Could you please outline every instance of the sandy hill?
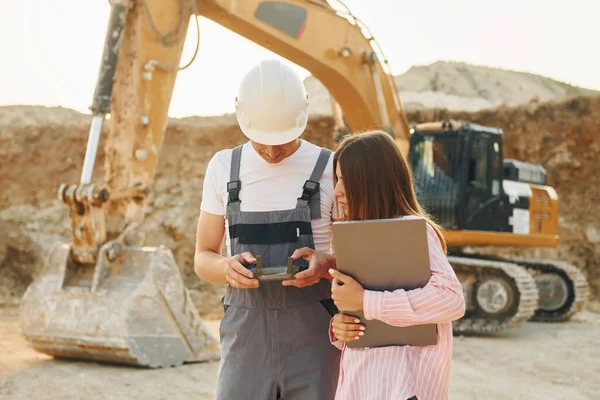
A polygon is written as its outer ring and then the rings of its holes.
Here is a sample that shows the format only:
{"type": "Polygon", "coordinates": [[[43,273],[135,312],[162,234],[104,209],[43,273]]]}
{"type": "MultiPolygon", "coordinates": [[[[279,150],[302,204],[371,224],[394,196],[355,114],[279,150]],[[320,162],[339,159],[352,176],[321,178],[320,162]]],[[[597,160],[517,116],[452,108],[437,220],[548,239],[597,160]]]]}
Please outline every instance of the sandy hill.
{"type": "MultiPolygon", "coordinates": [[[[573,96],[594,94],[599,92],[574,86],[545,77],[529,73],[473,65],[457,62],[448,62],[440,61],[429,65],[412,67],[405,73],[395,77],[403,106],[408,110],[428,108],[437,108],[458,111],[476,111],[493,108],[503,105],[516,106],[527,103],[534,98],[541,102],[566,99],[573,96]]],[[[311,104],[311,113],[317,115],[330,115],[329,95],[324,85],[311,75],[305,81],[311,104]]]]}

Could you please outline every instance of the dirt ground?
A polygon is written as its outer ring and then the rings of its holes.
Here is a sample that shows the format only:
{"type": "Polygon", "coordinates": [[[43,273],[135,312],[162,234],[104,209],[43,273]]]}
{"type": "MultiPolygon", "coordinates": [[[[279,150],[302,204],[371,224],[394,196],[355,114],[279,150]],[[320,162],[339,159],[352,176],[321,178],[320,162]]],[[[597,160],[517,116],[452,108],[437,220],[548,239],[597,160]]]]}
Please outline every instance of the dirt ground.
{"type": "MultiPolygon", "coordinates": [[[[451,400],[482,399],[488,400],[517,399],[590,400],[600,398],[600,337],[597,333],[600,328],[600,314],[586,311],[571,322],[560,324],[529,323],[523,326],[492,337],[474,338],[456,337],[451,376],[451,400]]],[[[214,399],[218,362],[190,364],[172,369],[150,370],[80,361],[56,360],[33,351],[19,334],[18,309],[14,307],[3,307],[0,313],[0,399],[23,400],[66,399],[148,399],[190,399],[203,400],[214,399]]],[[[209,325],[218,333],[219,320],[212,320],[209,325]]]]}

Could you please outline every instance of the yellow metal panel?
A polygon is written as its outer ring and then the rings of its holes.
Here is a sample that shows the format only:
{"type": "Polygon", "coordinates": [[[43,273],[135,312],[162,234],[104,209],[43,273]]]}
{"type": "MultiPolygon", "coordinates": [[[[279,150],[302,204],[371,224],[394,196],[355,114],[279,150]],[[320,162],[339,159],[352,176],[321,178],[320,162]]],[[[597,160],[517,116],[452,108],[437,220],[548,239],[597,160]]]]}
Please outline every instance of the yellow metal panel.
{"type": "Polygon", "coordinates": [[[444,234],[449,246],[506,246],[529,247],[556,247],[559,242],[559,238],[558,234],[552,234],[548,235],[540,234],[532,234],[526,235],[503,232],[469,231],[465,230],[456,230],[452,231],[445,231],[444,234]]]}

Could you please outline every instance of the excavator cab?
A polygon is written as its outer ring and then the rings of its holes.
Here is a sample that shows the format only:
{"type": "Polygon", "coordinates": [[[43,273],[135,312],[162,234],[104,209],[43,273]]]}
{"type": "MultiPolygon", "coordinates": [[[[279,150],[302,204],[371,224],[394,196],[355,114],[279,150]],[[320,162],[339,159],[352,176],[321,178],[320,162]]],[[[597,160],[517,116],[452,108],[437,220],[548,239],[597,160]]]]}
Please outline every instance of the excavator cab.
{"type": "Polygon", "coordinates": [[[546,184],[546,172],[542,166],[511,159],[503,159],[502,130],[461,121],[439,121],[416,124],[411,132],[408,160],[413,170],[415,187],[421,202],[434,219],[444,228],[450,254],[449,259],[463,284],[467,305],[467,318],[454,324],[456,331],[479,332],[492,328],[482,322],[479,328],[465,325],[467,320],[508,321],[530,317],[533,321],[561,321],[580,311],[587,300],[589,289],[584,277],[576,267],[558,261],[521,258],[505,258],[465,252],[463,248],[472,246],[517,247],[555,247],[559,240],[559,201],[555,190],[546,184]],[[538,292],[534,295],[531,286],[534,281],[538,292]],[[532,276],[525,276],[524,269],[532,276]]]}
{"type": "Polygon", "coordinates": [[[527,235],[534,234],[537,245],[555,246],[558,241],[558,199],[553,189],[545,186],[546,178],[545,170],[540,166],[513,160],[503,160],[502,130],[459,121],[443,121],[443,122],[418,125],[411,136],[411,143],[408,158],[414,172],[415,185],[423,203],[428,210],[445,229],[453,231],[474,231],[503,234],[519,246],[531,238],[527,235]]]}

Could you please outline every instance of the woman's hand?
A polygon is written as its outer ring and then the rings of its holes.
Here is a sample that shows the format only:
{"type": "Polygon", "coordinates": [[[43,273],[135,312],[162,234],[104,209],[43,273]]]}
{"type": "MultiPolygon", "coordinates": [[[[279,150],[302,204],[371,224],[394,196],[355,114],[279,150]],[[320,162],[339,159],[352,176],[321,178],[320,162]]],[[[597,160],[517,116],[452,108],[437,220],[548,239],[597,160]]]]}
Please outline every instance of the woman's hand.
{"type": "Polygon", "coordinates": [[[364,293],[364,288],[354,279],[334,269],[330,269],[329,272],[333,278],[332,285],[332,298],[336,306],[340,311],[345,312],[359,311],[363,309],[364,293]]]}
{"type": "Polygon", "coordinates": [[[365,329],[363,325],[359,324],[360,320],[358,318],[338,313],[333,317],[332,326],[332,330],[334,334],[337,339],[343,342],[350,342],[359,339],[359,337],[364,335],[364,331],[365,329]]]}

